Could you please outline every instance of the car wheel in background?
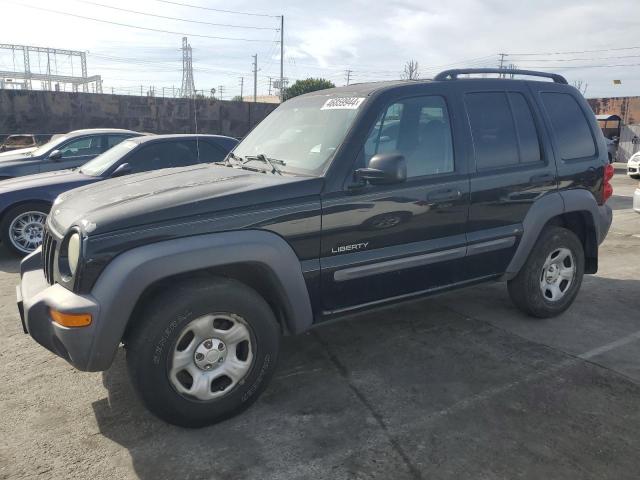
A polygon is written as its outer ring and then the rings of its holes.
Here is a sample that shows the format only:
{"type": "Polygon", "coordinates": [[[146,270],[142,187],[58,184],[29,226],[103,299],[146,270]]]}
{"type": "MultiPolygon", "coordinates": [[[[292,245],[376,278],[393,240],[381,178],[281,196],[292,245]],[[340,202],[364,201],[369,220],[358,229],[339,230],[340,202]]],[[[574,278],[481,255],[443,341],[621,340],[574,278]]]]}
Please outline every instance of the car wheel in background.
{"type": "Polygon", "coordinates": [[[46,218],[50,209],[50,205],[43,202],[27,202],[19,205],[8,210],[4,215],[0,224],[0,238],[5,246],[14,253],[18,255],[23,256],[32,252],[42,243],[46,218]]]}

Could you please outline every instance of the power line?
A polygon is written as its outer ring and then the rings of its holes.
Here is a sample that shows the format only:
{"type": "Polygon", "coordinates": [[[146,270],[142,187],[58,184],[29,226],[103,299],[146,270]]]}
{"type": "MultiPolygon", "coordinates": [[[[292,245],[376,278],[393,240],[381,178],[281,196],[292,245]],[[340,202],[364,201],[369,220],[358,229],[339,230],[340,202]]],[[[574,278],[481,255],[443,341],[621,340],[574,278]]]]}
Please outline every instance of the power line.
{"type": "Polygon", "coordinates": [[[640,58],[640,55],[625,55],[621,56],[603,57],[581,58],[559,59],[533,59],[527,60],[523,59],[515,60],[521,62],[565,62],[582,61],[605,60],[619,59],[632,58],[640,58]]]}
{"type": "Polygon", "coordinates": [[[623,64],[601,65],[584,65],[574,66],[576,65],[564,66],[559,65],[555,66],[551,65],[539,66],[527,66],[527,69],[537,69],[541,70],[548,69],[556,69],[560,70],[569,69],[576,69],[599,68],[626,67],[631,67],[640,66],[640,63],[636,63],[634,64],[623,64]]]}
{"type": "Polygon", "coordinates": [[[20,3],[8,0],[4,0],[5,2],[10,3],[24,7],[56,14],[64,15],[76,18],[124,27],[148,31],[178,35],[221,40],[243,41],[252,42],[259,42],[266,43],[271,41],[257,39],[253,39],[230,37],[215,36],[199,34],[179,32],[140,26],[116,22],[90,17],[75,14],[67,12],[44,8],[20,3]]]}
{"type": "Polygon", "coordinates": [[[255,13],[226,10],[220,9],[189,4],[183,3],[167,0],[155,0],[158,2],[186,7],[199,9],[220,12],[224,13],[237,14],[243,15],[265,17],[278,18],[281,16],[277,15],[261,14],[255,13]]]}
{"type": "Polygon", "coordinates": [[[596,50],[574,51],[553,52],[533,53],[510,53],[507,55],[520,56],[531,56],[550,55],[573,54],[590,53],[594,53],[610,51],[618,51],[627,50],[640,49],[640,46],[635,46],[631,47],[625,47],[602,49],[596,50]]]}
{"type": "Polygon", "coordinates": [[[152,17],[198,24],[208,25],[213,26],[245,29],[268,30],[273,30],[278,31],[278,28],[253,26],[247,25],[239,25],[215,23],[203,21],[186,19],[177,17],[167,16],[144,12],[112,6],[87,0],[75,0],[81,3],[93,5],[114,10],[152,17]]]}

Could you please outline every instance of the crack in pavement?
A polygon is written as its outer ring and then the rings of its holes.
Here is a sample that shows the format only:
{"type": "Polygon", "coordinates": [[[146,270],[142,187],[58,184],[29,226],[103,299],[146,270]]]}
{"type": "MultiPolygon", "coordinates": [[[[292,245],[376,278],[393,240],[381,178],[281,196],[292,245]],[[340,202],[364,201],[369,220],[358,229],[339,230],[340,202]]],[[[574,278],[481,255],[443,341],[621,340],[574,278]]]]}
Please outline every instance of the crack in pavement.
{"type": "Polygon", "coordinates": [[[317,330],[312,330],[312,335],[322,347],[330,360],[340,375],[346,382],[348,386],[358,399],[370,413],[383,431],[390,443],[392,447],[401,458],[409,470],[412,477],[417,480],[422,480],[422,475],[419,469],[413,463],[394,436],[390,433],[381,414],[377,412],[373,406],[366,397],[351,381],[348,370],[331,350],[328,343],[318,334],[317,330]]]}

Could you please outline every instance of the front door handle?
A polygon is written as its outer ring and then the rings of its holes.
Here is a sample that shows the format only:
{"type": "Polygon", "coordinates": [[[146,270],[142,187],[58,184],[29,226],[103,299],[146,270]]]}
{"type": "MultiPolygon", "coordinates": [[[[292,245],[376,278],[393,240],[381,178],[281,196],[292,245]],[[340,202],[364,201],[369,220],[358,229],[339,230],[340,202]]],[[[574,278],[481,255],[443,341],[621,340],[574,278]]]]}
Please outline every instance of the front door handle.
{"type": "Polygon", "coordinates": [[[462,191],[455,189],[447,189],[445,190],[440,190],[432,192],[427,195],[427,200],[430,202],[444,202],[457,200],[462,197],[462,191]]]}

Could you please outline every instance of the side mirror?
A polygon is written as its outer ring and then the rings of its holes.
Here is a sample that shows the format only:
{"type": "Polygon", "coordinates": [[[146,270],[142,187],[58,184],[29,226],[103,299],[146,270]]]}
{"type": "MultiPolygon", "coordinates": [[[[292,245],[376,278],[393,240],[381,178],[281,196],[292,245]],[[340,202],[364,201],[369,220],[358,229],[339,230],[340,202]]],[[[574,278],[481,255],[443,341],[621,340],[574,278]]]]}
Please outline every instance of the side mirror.
{"type": "Polygon", "coordinates": [[[368,168],[360,168],[355,171],[356,179],[367,181],[371,184],[375,185],[400,183],[406,181],[406,162],[403,155],[395,153],[376,154],[371,158],[368,168]]]}
{"type": "Polygon", "coordinates": [[[54,150],[50,153],[48,159],[56,161],[62,158],[62,153],[61,151],[56,149],[57,150],[54,150]]]}
{"type": "Polygon", "coordinates": [[[131,167],[128,163],[124,163],[120,165],[119,165],[115,170],[109,177],[113,178],[125,175],[131,172],[131,167]]]}

